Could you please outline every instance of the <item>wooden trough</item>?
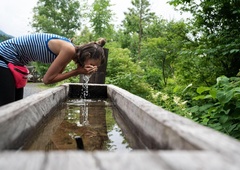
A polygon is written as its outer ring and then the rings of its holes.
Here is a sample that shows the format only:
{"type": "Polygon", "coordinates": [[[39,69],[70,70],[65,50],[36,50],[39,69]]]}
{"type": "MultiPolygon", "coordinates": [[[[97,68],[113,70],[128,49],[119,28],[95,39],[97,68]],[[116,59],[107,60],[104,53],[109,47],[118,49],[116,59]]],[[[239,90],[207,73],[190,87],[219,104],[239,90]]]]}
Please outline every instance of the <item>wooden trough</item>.
{"type": "Polygon", "coordinates": [[[68,98],[72,98],[79,97],[82,84],[63,84],[63,85],[43,91],[25,98],[19,101],[0,107],[0,149],[2,150],[0,154],[0,170],[21,169],[33,169],[37,170],[60,169],[99,169],[103,170],[128,169],[142,169],[175,170],[179,169],[188,170],[202,169],[206,170],[215,169],[222,170],[239,169],[240,165],[240,142],[228,136],[198,124],[190,120],[165,110],[141,98],[113,85],[99,84],[89,84],[89,97],[101,97],[110,98],[113,103],[120,111],[121,115],[131,128],[145,148],[140,150],[134,150],[131,152],[115,152],[97,151],[91,152],[77,151],[51,151],[47,152],[41,151],[32,152],[22,151],[21,147],[48,114],[52,111],[68,98]]]}

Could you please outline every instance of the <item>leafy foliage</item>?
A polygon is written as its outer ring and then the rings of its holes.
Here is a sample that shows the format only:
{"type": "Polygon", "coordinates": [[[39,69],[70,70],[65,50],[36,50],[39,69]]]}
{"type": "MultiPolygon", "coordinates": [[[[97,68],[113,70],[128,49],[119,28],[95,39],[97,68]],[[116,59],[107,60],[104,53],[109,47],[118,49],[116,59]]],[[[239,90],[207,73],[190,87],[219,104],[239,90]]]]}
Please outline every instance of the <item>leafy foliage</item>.
{"type": "Polygon", "coordinates": [[[145,36],[145,30],[148,25],[155,17],[155,13],[150,11],[150,4],[148,0],[132,0],[131,2],[133,6],[134,7],[127,9],[130,11],[125,13],[125,20],[123,21],[124,29],[125,27],[125,32],[126,34],[130,34],[130,36],[136,34],[138,35],[137,48],[138,60],[140,59],[142,40],[145,36]]]}
{"type": "MultiPolygon", "coordinates": [[[[146,83],[145,83],[143,70],[137,65],[133,62],[131,61],[130,54],[130,50],[126,49],[111,47],[111,44],[108,44],[109,49],[108,65],[107,70],[107,82],[105,83],[114,84],[118,86],[142,97],[149,97],[151,93],[149,92],[150,86],[146,83]]],[[[113,45],[115,46],[114,42],[113,45]]]]}
{"type": "Polygon", "coordinates": [[[36,70],[40,76],[42,79],[45,74],[47,70],[50,65],[51,64],[46,64],[38,62],[33,62],[30,64],[36,68],[36,70]]]}
{"type": "Polygon", "coordinates": [[[111,37],[109,36],[113,31],[113,24],[112,26],[111,21],[112,19],[114,14],[112,12],[109,8],[111,7],[110,2],[110,0],[95,0],[93,4],[93,6],[92,10],[90,14],[90,21],[94,31],[95,35],[98,35],[98,37],[111,37]]]}
{"type": "Polygon", "coordinates": [[[31,22],[32,27],[36,29],[36,32],[44,32],[53,33],[71,38],[74,36],[76,30],[79,29],[80,25],[80,19],[81,15],[80,10],[80,6],[79,1],[75,0],[39,0],[36,7],[33,10],[34,14],[32,24],[31,22]]]}
{"type": "Polygon", "coordinates": [[[240,20],[240,1],[234,0],[231,1],[221,0],[218,1],[214,0],[190,1],[188,0],[171,0],[170,3],[174,5],[179,7],[182,11],[190,11],[194,18],[194,22],[192,23],[193,27],[192,33],[198,41],[201,52],[208,60],[214,59],[213,65],[217,68],[222,67],[214,71],[219,75],[225,75],[229,77],[234,76],[239,72],[240,54],[239,46],[240,42],[239,28],[240,20]]]}
{"type": "Polygon", "coordinates": [[[198,105],[192,106],[194,107],[189,108],[189,112],[191,112],[192,118],[196,121],[202,124],[213,128],[217,130],[221,131],[234,137],[240,139],[240,132],[239,134],[240,126],[240,113],[239,115],[240,107],[240,78],[229,78],[222,76],[217,79],[217,83],[210,87],[202,86],[197,88],[197,93],[200,94],[192,99],[199,101],[198,105]]]}

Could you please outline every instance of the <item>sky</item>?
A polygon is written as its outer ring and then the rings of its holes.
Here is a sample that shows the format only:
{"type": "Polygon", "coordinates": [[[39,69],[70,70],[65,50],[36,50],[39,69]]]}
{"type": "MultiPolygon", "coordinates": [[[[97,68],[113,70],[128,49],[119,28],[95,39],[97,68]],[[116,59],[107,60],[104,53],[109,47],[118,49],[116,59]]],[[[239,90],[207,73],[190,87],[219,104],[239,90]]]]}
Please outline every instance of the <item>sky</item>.
{"type": "MultiPolygon", "coordinates": [[[[32,10],[36,5],[38,0],[3,0],[1,1],[0,10],[0,30],[1,30],[6,33],[13,36],[19,36],[27,34],[32,32],[32,30],[30,24],[33,14],[32,10]]],[[[178,20],[182,18],[186,18],[188,14],[182,15],[180,15],[180,12],[175,11],[173,7],[167,4],[167,0],[149,0],[149,1],[151,5],[151,10],[157,14],[158,16],[162,16],[163,18],[171,20],[172,19],[178,20]]],[[[127,8],[131,7],[131,0],[111,0],[111,4],[113,4],[112,8],[111,8],[116,15],[115,18],[115,23],[119,25],[124,18],[124,16],[123,12],[127,12],[127,8]]]]}

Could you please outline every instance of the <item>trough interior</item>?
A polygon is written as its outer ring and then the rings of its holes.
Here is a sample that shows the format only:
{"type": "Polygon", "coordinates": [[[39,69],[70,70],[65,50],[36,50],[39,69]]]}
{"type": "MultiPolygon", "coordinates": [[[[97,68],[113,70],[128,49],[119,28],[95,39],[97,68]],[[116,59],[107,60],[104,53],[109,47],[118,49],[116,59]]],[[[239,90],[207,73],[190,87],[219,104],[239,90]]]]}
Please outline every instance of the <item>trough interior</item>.
{"type": "MultiPolygon", "coordinates": [[[[48,118],[45,118],[41,125],[36,130],[29,139],[23,146],[22,150],[32,151],[41,150],[47,151],[56,150],[76,150],[76,149],[88,151],[100,150],[109,151],[130,151],[133,147],[128,143],[121,130],[119,126],[119,121],[121,121],[119,116],[116,121],[116,116],[120,113],[116,113],[116,110],[109,99],[93,99],[89,100],[77,99],[68,99],[67,101],[62,103],[48,118]]],[[[128,139],[133,137],[128,132],[128,139]]],[[[130,132],[130,130],[126,131],[130,132]]]]}
{"type": "MultiPolygon", "coordinates": [[[[87,96],[86,100],[82,100],[83,87],[79,85],[70,85],[67,99],[60,104],[54,111],[48,114],[31,134],[28,140],[24,144],[22,148],[24,150],[43,150],[47,151],[54,150],[62,150],[83,149],[88,151],[99,150],[107,150],[111,151],[112,147],[115,150],[117,150],[147,149],[148,148],[143,142],[136,134],[134,128],[123,115],[118,108],[114,106],[112,102],[107,93],[107,86],[88,86],[89,95],[87,96]],[[94,125],[92,126],[97,126],[97,130],[94,130],[94,127],[85,126],[83,127],[77,127],[77,123],[70,124],[65,120],[66,118],[67,106],[70,102],[70,106],[76,104],[77,111],[81,112],[87,108],[88,118],[94,125]],[[121,133],[116,140],[121,140],[119,136],[123,136],[126,141],[122,141],[122,144],[117,144],[112,141],[105,146],[101,146],[103,142],[101,141],[109,141],[106,122],[107,116],[106,110],[106,105],[108,105],[108,110],[110,110],[112,119],[116,122],[115,128],[119,128],[117,133],[121,133]],[[77,138],[78,136],[82,139],[80,142],[84,143],[84,148],[78,148],[78,142],[77,138]],[[72,131],[72,137],[69,137],[69,134],[65,132],[66,129],[72,131]],[[83,104],[88,106],[84,108],[81,102],[85,102],[83,104]],[[124,149],[122,145],[129,145],[124,149]],[[77,140],[74,142],[71,138],[75,138],[77,140]],[[76,135],[77,133],[81,135],[76,135]],[[91,141],[88,140],[91,138],[91,141]]],[[[77,119],[82,121],[84,119],[81,113],[78,113],[79,117],[77,119]]]]}

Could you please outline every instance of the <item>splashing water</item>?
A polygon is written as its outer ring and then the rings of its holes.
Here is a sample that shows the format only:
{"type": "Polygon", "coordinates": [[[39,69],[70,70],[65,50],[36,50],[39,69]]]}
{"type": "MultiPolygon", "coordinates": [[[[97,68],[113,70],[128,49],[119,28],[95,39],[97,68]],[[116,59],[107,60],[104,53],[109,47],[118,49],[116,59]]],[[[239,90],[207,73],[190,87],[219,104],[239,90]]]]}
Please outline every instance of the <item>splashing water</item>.
{"type": "Polygon", "coordinates": [[[88,95],[88,83],[90,79],[91,75],[83,75],[83,78],[84,82],[82,86],[82,91],[83,99],[86,99],[88,95]]]}
{"type": "Polygon", "coordinates": [[[86,101],[88,94],[88,83],[90,79],[91,75],[83,75],[83,78],[84,82],[82,86],[83,105],[82,105],[81,109],[83,120],[83,122],[79,123],[79,126],[85,126],[89,125],[88,116],[88,108],[86,102],[86,101]]]}
{"type": "Polygon", "coordinates": [[[79,127],[86,126],[90,125],[88,119],[88,104],[85,99],[81,99],[80,102],[78,99],[77,103],[75,103],[76,106],[77,104],[80,106],[79,115],[80,113],[79,118],[79,119],[76,123],[77,126],[79,127]]]}
{"type": "Polygon", "coordinates": [[[83,119],[81,124],[82,126],[86,126],[90,125],[88,119],[88,103],[87,105],[85,101],[84,100],[84,104],[82,108],[81,107],[82,111],[82,115],[83,119]]]}

